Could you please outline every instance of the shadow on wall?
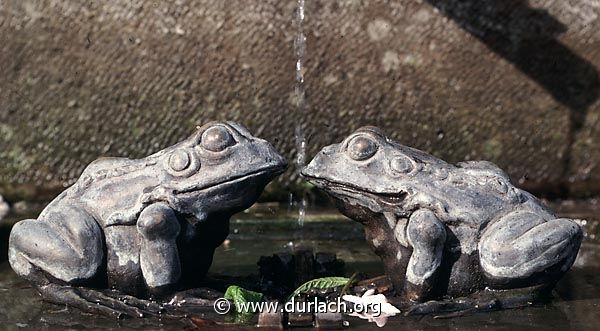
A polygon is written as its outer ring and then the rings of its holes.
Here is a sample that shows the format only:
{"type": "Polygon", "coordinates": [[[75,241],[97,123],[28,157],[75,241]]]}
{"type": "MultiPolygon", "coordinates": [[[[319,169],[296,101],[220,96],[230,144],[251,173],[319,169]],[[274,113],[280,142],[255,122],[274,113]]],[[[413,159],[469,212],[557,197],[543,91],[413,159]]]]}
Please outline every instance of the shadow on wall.
{"type": "Polygon", "coordinates": [[[481,41],[490,49],[504,58],[529,77],[539,84],[559,102],[570,108],[572,134],[582,127],[588,107],[600,96],[600,79],[596,68],[589,62],[576,54],[557,40],[557,36],[566,31],[567,27],[544,10],[529,7],[527,0],[427,0],[431,5],[481,41]]]}

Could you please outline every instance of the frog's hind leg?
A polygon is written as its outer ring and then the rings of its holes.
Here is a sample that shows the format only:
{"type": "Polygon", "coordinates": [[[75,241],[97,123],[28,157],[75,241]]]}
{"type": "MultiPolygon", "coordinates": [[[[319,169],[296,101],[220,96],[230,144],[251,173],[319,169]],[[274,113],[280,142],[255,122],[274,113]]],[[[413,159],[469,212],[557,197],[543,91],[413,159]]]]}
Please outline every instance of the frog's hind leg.
{"type": "Polygon", "coordinates": [[[572,220],[563,218],[546,220],[537,214],[528,212],[515,212],[504,217],[489,226],[482,235],[479,245],[479,256],[482,269],[492,288],[508,288],[532,286],[539,284],[554,284],[573,264],[582,240],[582,231],[580,226],[572,220]]]}
{"type": "Polygon", "coordinates": [[[70,284],[84,284],[93,278],[102,264],[104,256],[103,251],[102,233],[99,226],[89,214],[77,208],[68,207],[56,212],[47,213],[37,220],[30,219],[21,221],[15,224],[11,232],[9,240],[9,261],[14,271],[22,277],[38,285],[44,285],[50,282],[70,284]]]}
{"type": "Polygon", "coordinates": [[[578,224],[568,219],[545,219],[538,214],[527,212],[514,212],[502,218],[488,227],[481,237],[479,245],[479,254],[481,266],[489,286],[485,289],[472,294],[468,297],[426,302],[409,307],[406,315],[438,314],[438,317],[453,317],[472,312],[521,307],[544,301],[548,298],[549,291],[564,272],[570,268],[577,254],[582,238],[582,231],[578,224]]]}
{"type": "Polygon", "coordinates": [[[158,311],[159,308],[145,302],[143,304],[131,298],[125,298],[127,304],[118,298],[94,289],[80,286],[94,286],[94,278],[103,265],[104,247],[101,229],[92,217],[84,211],[71,207],[66,207],[59,211],[45,214],[38,220],[24,220],[14,225],[9,238],[9,261],[14,272],[33,283],[44,299],[50,302],[72,306],[84,311],[117,317],[126,316],[143,316],[149,310],[158,311]]]}

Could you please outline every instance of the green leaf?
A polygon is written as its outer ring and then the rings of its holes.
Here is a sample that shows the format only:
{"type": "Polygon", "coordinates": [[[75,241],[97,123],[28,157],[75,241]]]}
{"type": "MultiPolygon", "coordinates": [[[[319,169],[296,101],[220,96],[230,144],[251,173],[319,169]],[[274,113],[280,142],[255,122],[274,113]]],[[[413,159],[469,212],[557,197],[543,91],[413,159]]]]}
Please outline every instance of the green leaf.
{"type": "Polygon", "coordinates": [[[351,279],[344,277],[326,277],[324,278],[320,278],[311,280],[303,284],[299,287],[291,294],[288,296],[287,301],[288,301],[295,296],[301,293],[305,293],[312,289],[324,289],[346,285],[351,279]]]}
{"type": "Polygon", "coordinates": [[[349,280],[344,286],[341,291],[341,295],[343,295],[347,294],[350,287],[356,280],[358,278],[359,274],[358,272],[354,272],[351,276],[349,280]]]}
{"type": "MultiPolygon", "coordinates": [[[[232,285],[227,288],[223,298],[233,301],[237,312],[242,312],[241,305],[250,302],[260,302],[263,298],[263,294],[245,289],[236,285],[232,285]]],[[[247,311],[242,313],[248,313],[247,311]]]]}

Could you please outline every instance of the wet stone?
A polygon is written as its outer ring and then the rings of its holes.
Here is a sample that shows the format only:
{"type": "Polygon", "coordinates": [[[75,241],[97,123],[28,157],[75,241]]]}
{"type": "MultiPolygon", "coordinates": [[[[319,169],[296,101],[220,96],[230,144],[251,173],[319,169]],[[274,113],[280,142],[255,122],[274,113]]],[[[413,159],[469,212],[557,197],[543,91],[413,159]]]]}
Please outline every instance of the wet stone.
{"type": "Polygon", "coordinates": [[[288,327],[312,327],[313,325],[313,313],[308,312],[308,313],[289,312],[291,313],[288,313],[288,321],[287,323],[288,327]]]}
{"type": "Polygon", "coordinates": [[[258,322],[257,326],[259,327],[276,328],[283,328],[283,313],[279,312],[274,312],[264,311],[259,313],[258,322]]]}
{"type": "Polygon", "coordinates": [[[341,329],[345,327],[342,314],[338,312],[317,312],[314,317],[315,319],[315,327],[322,329],[341,329]]]}

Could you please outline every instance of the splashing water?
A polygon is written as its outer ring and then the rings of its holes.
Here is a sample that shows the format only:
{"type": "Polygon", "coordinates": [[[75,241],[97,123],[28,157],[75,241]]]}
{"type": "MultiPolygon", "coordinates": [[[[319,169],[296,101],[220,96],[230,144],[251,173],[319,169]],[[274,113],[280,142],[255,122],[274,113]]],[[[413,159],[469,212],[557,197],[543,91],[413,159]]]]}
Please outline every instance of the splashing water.
{"type": "MultiPolygon", "coordinates": [[[[295,86],[294,91],[296,99],[296,106],[300,119],[304,116],[306,107],[304,71],[304,60],[306,48],[306,38],[303,29],[303,24],[305,16],[305,0],[297,0],[297,5],[294,17],[294,23],[296,30],[296,36],[294,39],[294,51],[296,60],[295,71],[295,86]]],[[[296,157],[296,170],[298,175],[301,170],[304,166],[306,162],[306,140],[303,128],[301,122],[303,121],[299,121],[295,128],[295,141],[297,154],[296,157]]],[[[305,195],[302,197],[299,203],[298,222],[298,226],[303,226],[305,218],[305,211],[307,203],[305,195]]]]}

